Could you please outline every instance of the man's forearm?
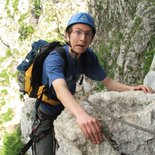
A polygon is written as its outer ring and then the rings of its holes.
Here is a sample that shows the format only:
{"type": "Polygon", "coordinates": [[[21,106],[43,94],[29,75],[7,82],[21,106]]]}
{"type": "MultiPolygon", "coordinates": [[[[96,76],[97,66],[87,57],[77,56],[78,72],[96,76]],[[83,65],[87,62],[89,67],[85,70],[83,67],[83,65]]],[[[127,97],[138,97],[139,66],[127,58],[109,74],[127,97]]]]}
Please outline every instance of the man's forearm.
{"type": "Polygon", "coordinates": [[[124,91],[128,91],[133,90],[135,89],[131,86],[126,85],[119,82],[111,79],[112,78],[107,77],[107,78],[103,80],[103,83],[108,90],[113,91],[121,91],[119,92],[124,91]]]}
{"type": "Polygon", "coordinates": [[[53,86],[56,92],[58,98],[64,106],[66,108],[75,116],[77,117],[77,115],[79,115],[83,113],[86,113],[80,105],[76,100],[73,95],[72,95],[68,89],[66,84],[64,80],[63,79],[59,79],[53,82],[53,86]]]}

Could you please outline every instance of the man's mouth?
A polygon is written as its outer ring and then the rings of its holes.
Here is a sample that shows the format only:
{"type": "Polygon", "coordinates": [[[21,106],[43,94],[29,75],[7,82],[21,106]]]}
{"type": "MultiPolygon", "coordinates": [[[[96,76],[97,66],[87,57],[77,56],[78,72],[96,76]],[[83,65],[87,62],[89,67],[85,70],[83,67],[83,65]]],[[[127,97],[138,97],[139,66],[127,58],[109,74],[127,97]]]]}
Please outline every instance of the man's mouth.
{"type": "Polygon", "coordinates": [[[78,47],[82,47],[83,49],[84,45],[75,45],[78,47]]]}

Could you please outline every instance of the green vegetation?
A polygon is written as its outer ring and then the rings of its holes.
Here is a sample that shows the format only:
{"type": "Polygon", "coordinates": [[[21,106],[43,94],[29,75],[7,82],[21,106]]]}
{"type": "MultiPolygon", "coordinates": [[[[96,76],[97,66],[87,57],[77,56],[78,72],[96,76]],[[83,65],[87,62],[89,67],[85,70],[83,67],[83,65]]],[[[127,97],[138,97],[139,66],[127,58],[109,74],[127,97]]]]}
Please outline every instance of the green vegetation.
{"type": "Polygon", "coordinates": [[[25,40],[26,39],[33,34],[35,30],[34,30],[33,26],[24,24],[22,25],[21,26],[19,30],[20,38],[19,36],[20,40],[25,40]]]}
{"type": "Polygon", "coordinates": [[[138,15],[135,19],[135,26],[138,27],[141,23],[142,22],[142,18],[139,16],[138,15]]]}
{"type": "Polygon", "coordinates": [[[6,86],[10,84],[9,78],[10,76],[10,71],[9,73],[8,69],[3,69],[1,73],[0,71],[0,86],[6,86]]]}
{"type": "Polygon", "coordinates": [[[0,102],[0,111],[2,108],[6,103],[5,99],[3,98],[8,95],[8,91],[6,89],[2,89],[1,91],[0,102]]]}
{"type": "Polygon", "coordinates": [[[111,54],[111,44],[107,45],[107,46],[103,44],[100,44],[99,49],[97,53],[98,58],[100,63],[106,71],[109,76],[113,78],[114,77],[114,73],[113,70],[116,65],[115,64],[115,60],[112,59],[114,59],[111,54]]]}
{"type": "Polygon", "coordinates": [[[103,90],[104,90],[105,87],[104,86],[102,83],[103,82],[97,82],[97,84],[95,88],[96,91],[99,92],[103,90]]]}
{"type": "Polygon", "coordinates": [[[18,6],[19,0],[12,0],[12,6],[14,10],[14,14],[17,14],[18,10],[18,6]]]}
{"type": "MultiPolygon", "coordinates": [[[[9,48],[8,48],[5,53],[5,56],[1,57],[0,58],[0,63],[3,67],[4,64],[5,68],[3,68],[5,69],[1,68],[0,77],[0,86],[9,86],[10,84],[10,80],[14,77],[16,77],[17,72],[13,71],[12,72],[12,67],[13,67],[17,60],[14,58],[12,57],[15,57],[19,53],[17,49],[10,50],[9,48]],[[11,61],[7,61],[10,59],[12,58],[12,60],[11,61]]],[[[2,97],[2,94],[1,95],[2,97]]]]}
{"type": "Polygon", "coordinates": [[[6,89],[2,89],[4,90],[1,90],[1,96],[3,96],[8,95],[8,91],[6,89]]]}
{"type": "Polygon", "coordinates": [[[28,13],[27,13],[20,15],[20,17],[18,21],[19,25],[22,25],[24,20],[27,18],[28,18],[28,13]]]}
{"type": "Polygon", "coordinates": [[[145,63],[144,64],[143,71],[144,69],[144,74],[146,75],[150,69],[150,66],[152,62],[153,58],[155,54],[155,35],[153,35],[150,40],[149,44],[147,45],[149,46],[151,50],[145,51],[143,58],[145,63]]]}
{"type": "Polygon", "coordinates": [[[20,35],[19,39],[22,41],[28,38],[28,37],[32,37],[31,36],[35,31],[34,27],[30,25],[25,23],[25,19],[27,19],[29,14],[27,13],[23,14],[22,14],[19,19],[18,22],[20,26],[20,27],[18,31],[20,35]]]}
{"type": "Polygon", "coordinates": [[[12,18],[10,8],[9,10],[9,6],[10,0],[6,0],[5,7],[5,9],[7,13],[8,17],[12,18]]]}
{"type": "Polygon", "coordinates": [[[4,137],[2,150],[1,148],[0,153],[2,155],[17,155],[21,152],[20,151],[24,145],[23,144],[20,139],[21,135],[21,132],[19,128],[17,129],[13,132],[11,133],[7,133],[4,137]]]}
{"type": "Polygon", "coordinates": [[[20,35],[19,39],[22,41],[28,38],[28,37],[32,37],[31,36],[35,31],[34,27],[33,26],[26,23],[25,20],[28,18],[29,14],[30,13],[24,13],[26,14],[22,14],[19,19],[18,22],[20,26],[20,27],[18,31],[20,35]]]}
{"type": "Polygon", "coordinates": [[[39,0],[32,0],[32,3],[34,7],[32,11],[32,13],[36,16],[34,17],[38,19],[40,16],[42,11],[41,6],[41,1],[39,0]]]}
{"type": "MultiPolygon", "coordinates": [[[[100,43],[99,48],[97,53],[96,53],[98,57],[99,61],[101,65],[106,71],[108,75],[109,76],[113,78],[114,76],[114,72],[116,64],[114,60],[111,59],[113,59],[111,53],[111,49],[112,47],[111,42],[110,44],[106,46],[107,45],[101,44],[100,43]]],[[[100,91],[104,89],[104,87],[102,83],[101,82],[97,82],[97,85],[95,89],[98,91],[100,91]]]]}
{"type": "MultiPolygon", "coordinates": [[[[34,32],[34,28],[30,25],[27,24],[23,21],[27,18],[25,17],[28,17],[28,13],[21,15],[20,19],[18,20],[20,27],[19,29],[20,37],[19,36],[20,40],[23,40],[28,38],[28,36],[31,36],[34,32]]],[[[19,1],[18,0],[14,0],[10,1],[11,0],[6,0],[5,7],[5,9],[7,13],[8,17],[13,18],[14,18],[14,14],[15,16],[18,12],[18,5],[19,1]],[[10,5],[12,5],[13,11],[12,13],[9,6],[10,5]]],[[[40,13],[42,12],[39,12],[40,0],[35,0],[33,1],[34,3],[34,12],[35,16],[40,16],[40,13]]]]}
{"type": "Polygon", "coordinates": [[[1,116],[1,118],[3,122],[7,122],[11,120],[12,120],[13,116],[13,112],[11,108],[9,108],[6,113],[2,113],[1,116]]]}
{"type": "MultiPolygon", "coordinates": [[[[5,104],[6,104],[5,100],[0,98],[1,102],[0,100],[0,111],[5,104]]],[[[1,122],[1,118],[0,120],[1,122]]]]}
{"type": "Polygon", "coordinates": [[[4,62],[6,58],[4,57],[0,57],[0,63],[1,65],[3,61],[4,62]]]}
{"type": "Polygon", "coordinates": [[[96,6],[98,11],[103,11],[104,7],[103,9],[103,5],[102,1],[99,1],[99,5],[98,3],[97,6],[96,6]]]}
{"type": "Polygon", "coordinates": [[[144,63],[145,61],[143,69],[144,71],[144,75],[145,75],[149,72],[150,68],[153,58],[153,57],[155,53],[155,49],[147,52],[145,52],[144,57],[145,60],[144,63]]]}
{"type": "Polygon", "coordinates": [[[149,3],[155,4],[155,1],[153,0],[144,0],[147,2],[151,2],[149,3]]]}
{"type": "Polygon", "coordinates": [[[8,48],[6,52],[6,58],[7,58],[11,56],[12,56],[12,51],[8,48]]]}
{"type": "Polygon", "coordinates": [[[14,15],[18,13],[18,4],[19,0],[15,0],[9,1],[11,0],[6,0],[5,7],[5,9],[7,13],[8,17],[13,18],[14,18],[14,15]],[[9,5],[12,5],[13,10],[12,14],[10,9],[10,7],[9,9],[9,5]]]}

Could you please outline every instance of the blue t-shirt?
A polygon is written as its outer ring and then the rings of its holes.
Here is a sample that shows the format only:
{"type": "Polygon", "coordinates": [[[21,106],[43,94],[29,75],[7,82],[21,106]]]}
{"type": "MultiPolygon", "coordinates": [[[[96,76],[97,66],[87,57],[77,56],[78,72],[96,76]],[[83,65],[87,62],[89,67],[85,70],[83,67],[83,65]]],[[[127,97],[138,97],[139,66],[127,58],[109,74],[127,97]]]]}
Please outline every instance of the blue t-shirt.
{"type": "MultiPolygon", "coordinates": [[[[52,94],[56,96],[55,92],[52,86],[52,83],[54,80],[58,79],[62,79],[66,80],[66,81],[68,88],[72,94],[74,94],[76,89],[76,83],[81,75],[83,74],[93,80],[100,81],[104,79],[107,76],[105,71],[101,66],[98,61],[96,54],[89,48],[88,49],[86,52],[85,56],[81,56],[77,59],[75,58],[71,58],[70,54],[69,53],[69,46],[67,45],[64,46],[67,56],[68,60],[68,65],[66,77],[64,74],[65,63],[63,59],[59,54],[58,52],[54,51],[49,54],[45,60],[43,65],[43,69],[42,80],[43,84],[47,84],[48,83],[50,87],[52,87],[52,94]]],[[[41,103],[40,110],[46,114],[51,115],[56,115],[60,113],[63,109],[63,105],[61,103],[56,106],[52,106],[47,104],[41,103]]]]}

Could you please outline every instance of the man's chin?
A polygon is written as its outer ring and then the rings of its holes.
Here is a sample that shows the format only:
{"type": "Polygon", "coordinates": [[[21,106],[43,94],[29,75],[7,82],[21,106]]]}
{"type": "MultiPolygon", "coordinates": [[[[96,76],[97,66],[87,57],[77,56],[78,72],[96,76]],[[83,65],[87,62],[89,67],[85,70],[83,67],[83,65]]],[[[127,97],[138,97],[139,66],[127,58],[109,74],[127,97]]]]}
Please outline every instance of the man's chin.
{"type": "Polygon", "coordinates": [[[85,52],[87,50],[85,49],[78,49],[77,48],[76,53],[81,54],[85,52]]]}

